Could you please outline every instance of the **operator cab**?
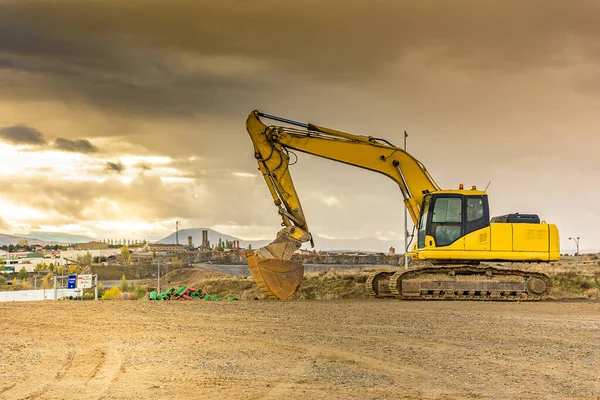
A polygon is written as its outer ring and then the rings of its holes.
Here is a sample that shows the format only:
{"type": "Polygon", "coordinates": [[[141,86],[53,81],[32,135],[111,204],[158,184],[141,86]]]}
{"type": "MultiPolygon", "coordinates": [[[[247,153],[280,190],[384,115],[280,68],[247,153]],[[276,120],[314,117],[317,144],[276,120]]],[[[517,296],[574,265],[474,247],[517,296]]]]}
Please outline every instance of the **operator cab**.
{"type": "Polygon", "coordinates": [[[426,235],[434,238],[436,247],[448,246],[469,233],[486,227],[490,225],[488,198],[485,192],[474,190],[457,190],[453,191],[444,191],[424,195],[418,230],[417,248],[421,249],[425,248],[426,235]]]}

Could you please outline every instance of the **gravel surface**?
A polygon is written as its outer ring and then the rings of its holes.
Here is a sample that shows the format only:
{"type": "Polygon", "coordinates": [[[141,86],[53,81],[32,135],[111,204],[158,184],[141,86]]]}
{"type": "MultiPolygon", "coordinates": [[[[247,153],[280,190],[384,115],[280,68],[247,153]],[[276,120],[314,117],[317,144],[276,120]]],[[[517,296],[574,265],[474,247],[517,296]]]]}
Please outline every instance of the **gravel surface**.
{"type": "Polygon", "coordinates": [[[138,398],[286,399],[600,399],[600,302],[499,303],[455,302],[411,302],[372,300],[338,300],[333,301],[153,302],[129,301],[74,301],[15,303],[0,303],[0,327],[2,334],[0,353],[0,399],[138,398]]]}

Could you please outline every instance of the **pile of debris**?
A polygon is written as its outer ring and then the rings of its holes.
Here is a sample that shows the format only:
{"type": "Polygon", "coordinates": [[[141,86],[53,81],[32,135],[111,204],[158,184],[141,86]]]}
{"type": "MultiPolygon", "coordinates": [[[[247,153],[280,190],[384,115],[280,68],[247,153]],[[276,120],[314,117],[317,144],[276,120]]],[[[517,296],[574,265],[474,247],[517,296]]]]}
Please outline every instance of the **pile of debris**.
{"type": "MultiPolygon", "coordinates": [[[[181,286],[179,289],[171,288],[161,293],[154,290],[146,293],[142,300],[194,300],[194,299],[210,301],[217,301],[222,299],[217,295],[212,295],[212,296],[201,289],[197,289],[181,286]]],[[[238,300],[242,300],[242,299],[230,296],[225,299],[231,301],[238,300]]]]}

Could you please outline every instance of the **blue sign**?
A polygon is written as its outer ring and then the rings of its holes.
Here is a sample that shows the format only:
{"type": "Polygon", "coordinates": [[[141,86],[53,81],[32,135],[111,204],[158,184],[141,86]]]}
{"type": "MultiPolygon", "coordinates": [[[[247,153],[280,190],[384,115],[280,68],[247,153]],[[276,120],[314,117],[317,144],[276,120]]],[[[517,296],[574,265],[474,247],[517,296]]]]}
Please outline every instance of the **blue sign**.
{"type": "Polygon", "coordinates": [[[75,274],[70,274],[72,275],[68,275],[68,289],[76,289],[77,285],[77,275],[75,274]]]}

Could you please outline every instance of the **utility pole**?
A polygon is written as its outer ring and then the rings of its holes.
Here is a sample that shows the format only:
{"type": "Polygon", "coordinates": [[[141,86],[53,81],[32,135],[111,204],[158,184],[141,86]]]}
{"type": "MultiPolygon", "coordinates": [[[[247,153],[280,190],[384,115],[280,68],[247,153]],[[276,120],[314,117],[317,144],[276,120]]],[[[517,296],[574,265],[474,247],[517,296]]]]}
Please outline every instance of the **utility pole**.
{"type": "MultiPolygon", "coordinates": [[[[408,251],[409,244],[408,237],[409,239],[408,224],[408,212],[406,206],[404,208],[404,229],[405,233],[404,237],[405,241],[404,242],[405,246],[404,257],[404,265],[405,269],[408,269],[408,261],[409,259],[407,255],[408,251]]],[[[406,153],[407,147],[407,140],[408,134],[405,130],[404,133],[404,150],[406,153]]]]}
{"type": "Polygon", "coordinates": [[[160,259],[157,259],[158,266],[157,281],[157,294],[160,293],[160,259]]]}

